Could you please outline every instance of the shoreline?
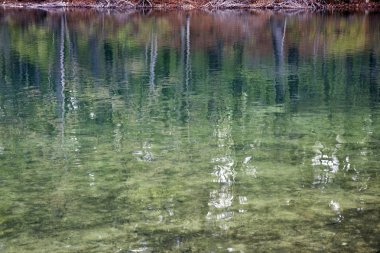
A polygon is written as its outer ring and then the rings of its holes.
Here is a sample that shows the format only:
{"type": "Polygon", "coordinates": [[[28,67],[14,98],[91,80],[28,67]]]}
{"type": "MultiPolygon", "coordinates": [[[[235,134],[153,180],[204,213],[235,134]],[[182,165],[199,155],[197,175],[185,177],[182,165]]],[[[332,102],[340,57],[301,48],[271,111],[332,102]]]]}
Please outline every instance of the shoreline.
{"type": "Polygon", "coordinates": [[[113,10],[161,10],[182,10],[186,11],[191,10],[206,10],[210,11],[219,10],[229,10],[233,9],[238,10],[288,10],[323,11],[380,11],[380,2],[358,3],[353,3],[349,4],[345,3],[337,4],[324,4],[302,5],[295,2],[276,2],[265,2],[250,4],[233,4],[226,6],[215,6],[211,4],[196,5],[188,3],[184,4],[157,4],[143,7],[127,1],[120,1],[116,3],[91,3],[91,1],[77,1],[74,3],[70,2],[54,1],[42,3],[32,2],[17,2],[19,1],[4,2],[0,3],[0,7],[4,8],[37,9],[47,9],[70,8],[96,9],[113,10]]]}

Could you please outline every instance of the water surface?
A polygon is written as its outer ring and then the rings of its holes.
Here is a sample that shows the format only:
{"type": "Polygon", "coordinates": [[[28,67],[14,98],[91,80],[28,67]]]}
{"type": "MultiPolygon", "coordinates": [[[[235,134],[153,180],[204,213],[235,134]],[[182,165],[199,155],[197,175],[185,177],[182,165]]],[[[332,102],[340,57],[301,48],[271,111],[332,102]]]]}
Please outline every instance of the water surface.
{"type": "Polygon", "coordinates": [[[81,10],[28,10],[2,9],[0,16],[0,251],[5,252],[377,252],[380,248],[380,15],[375,13],[289,13],[228,11],[220,12],[176,12],[124,13],[81,10]]]}

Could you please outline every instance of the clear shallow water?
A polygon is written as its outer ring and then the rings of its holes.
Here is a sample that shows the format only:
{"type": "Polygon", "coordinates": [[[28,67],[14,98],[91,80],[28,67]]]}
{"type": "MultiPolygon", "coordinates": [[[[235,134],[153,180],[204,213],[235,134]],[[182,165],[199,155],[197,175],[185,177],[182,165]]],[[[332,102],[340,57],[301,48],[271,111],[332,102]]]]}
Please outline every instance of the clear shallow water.
{"type": "Polygon", "coordinates": [[[4,252],[375,252],[380,249],[380,113],[379,109],[380,93],[380,16],[376,14],[286,14],[266,12],[228,12],[112,13],[78,10],[31,11],[6,9],[0,11],[0,248],[4,252]]]}

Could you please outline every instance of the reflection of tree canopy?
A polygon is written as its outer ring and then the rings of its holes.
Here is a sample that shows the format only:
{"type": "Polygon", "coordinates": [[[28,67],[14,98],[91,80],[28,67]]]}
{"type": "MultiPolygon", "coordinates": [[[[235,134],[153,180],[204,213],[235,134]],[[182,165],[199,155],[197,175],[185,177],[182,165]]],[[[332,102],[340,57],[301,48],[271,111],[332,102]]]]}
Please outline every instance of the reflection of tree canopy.
{"type": "MultiPolygon", "coordinates": [[[[154,85],[154,94],[168,98],[185,89],[190,92],[210,93],[209,108],[215,108],[218,97],[253,98],[261,103],[283,103],[292,100],[296,110],[300,96],[312,100],[324,97],[326,102],[331,98],[344,99],[343,93],[358,97],[354,101],[365,101],[369,96],[376,101],[379,97],[378,80],[378,36],[377,14],[344,16],[324,14],[309,15],[303,14],[296,15],[274,14],[270,12],[240,12],[228,11],[217,14],[197,12],[185,13],[166,13],[154,12],[146,17],[136,13],[123,14],[119,13],[110,14],[79,10],[46,12],[30,10],[21,15],[15,10],[3,11],[0,29],[2,39],[0,43],[1,54],[0,65],[2,70],[1,83],[11,90],[21,86],[36,86],[40,91],[47,92],[52,88],[59,93],[59,83],[51,83],[62,74],[62,68],[56,62],[64,53],[66,73],[80,80],[78,89],[84,91],[93,86],[103,94],[125,96],[127,87],[131,93],[138,92],[142,97],[149,96],[146,84],[150,82],[151,92],[154,85]],[[203,79],[211,87],[207,89],[196,84],[203,79]],[[315,79],[323,72],[323,82],[315,79]],[[178,82],[184,82],[182,87],[175,87],[178,82]],[[101,87],[104,82],[110,87],[101,87]],[[62,38],[65,42],[62,52],[62,38]],[[26,18],[35,22],[25,22],[26,18]],[[60,32],[64,25],[64,34],[60,32]],[[190,85],[189,79],[195,81],[190,85]]],[[[241,102],[235,101],[233,107],[237,118],[241,102]]],[[[178,108],[191,108],[186,96],[182,105],[178,108]]],[[[142,106],[142,101],[134,100],[142,106]]]]}

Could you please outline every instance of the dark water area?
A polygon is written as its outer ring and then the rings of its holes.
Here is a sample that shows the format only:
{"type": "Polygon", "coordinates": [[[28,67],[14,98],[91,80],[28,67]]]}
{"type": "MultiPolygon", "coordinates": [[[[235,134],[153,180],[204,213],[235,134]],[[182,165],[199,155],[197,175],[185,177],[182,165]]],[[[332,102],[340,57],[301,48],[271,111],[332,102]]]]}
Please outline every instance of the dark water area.
{"type": "Polygon", "coordinates": [[[380,245],[380,13],[321,13],[254,11],[133,12],[125,13],[90,10],[38,10],[0,9],[0,252],[379,252],[380,245]]]}

